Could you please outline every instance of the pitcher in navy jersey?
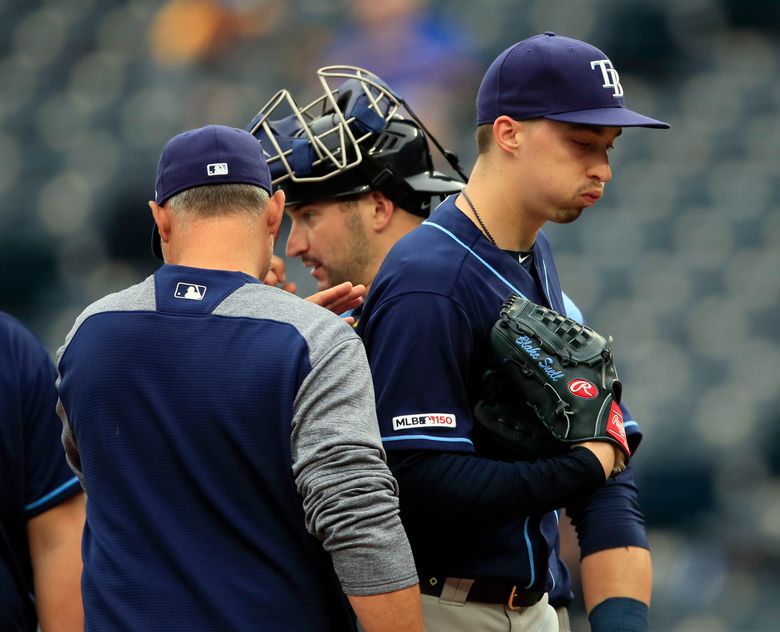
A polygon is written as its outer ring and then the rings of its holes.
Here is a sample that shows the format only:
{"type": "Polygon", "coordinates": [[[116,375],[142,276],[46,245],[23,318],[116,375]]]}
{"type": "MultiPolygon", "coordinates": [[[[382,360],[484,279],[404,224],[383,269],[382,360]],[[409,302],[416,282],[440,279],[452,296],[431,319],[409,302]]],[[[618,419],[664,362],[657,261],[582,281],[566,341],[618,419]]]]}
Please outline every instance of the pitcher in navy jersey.
{"type": "Polygon", "coordinates": [[[87,630],[353,630],[356,616],[367,631],[423,630],[418,582],[410,548],[398,514],[397,485],[388,468],[376,426],[373,393],[363,345],[352,329],[334,314],[260,282],[268,270],[284,204],[284,193],[271,194],[270,176],[258,142],[246,131],[213,125],[177,135],[165,146],[158,166],[155,199],[150,205],[155,219],[152,248],[166,263],[144,282],[95,302],[80,315],[58,354],[60,410],[67,454],[88,495],[83,589],[87,630]]]}
{"type": "MultiPolygon", "coordinates": [[[[618,73],[604,53],[587,43],[547,33],[517,43],[502,53],[485,73],[477,98],[478,158],[464,191],[445,200],[419,228],[400,240],[385,259],[373,283],[358,328],[366,346],[374,380],[380,429],[390,465],[400,484],[402,515],[418,565],[427,630],[553,631],[567,625],[548,605],[549,595],[557,590],[561,567],[557,553],[558,508],[566,507],[580,535],[584,595],[593,631],[645,631],[651,586],[651,562],[632,469],[607,480],[615,455],[613,447],[595,441],[579,445],[564,456],[530,462],[513,461],[481,435],[473,422],[473,408],[482,396],[482,374],[493,364],[489,335],[504,299],[513,292],[572,317],[578,312],[562,292],[551,248],[541,229],[546,222],[570,223],[599,200],[611,175],[608,152],[624,127],[669,127],[626,108],[618,73]],[[400,422],[412,416],[432,421],[412,428],[400,422]],[[432,420],[440,415],[450,415],[456,422],[445,427],[432,420]]],[[[633,447],[640,437],[629,413],[624,410],[633,447]]]]}

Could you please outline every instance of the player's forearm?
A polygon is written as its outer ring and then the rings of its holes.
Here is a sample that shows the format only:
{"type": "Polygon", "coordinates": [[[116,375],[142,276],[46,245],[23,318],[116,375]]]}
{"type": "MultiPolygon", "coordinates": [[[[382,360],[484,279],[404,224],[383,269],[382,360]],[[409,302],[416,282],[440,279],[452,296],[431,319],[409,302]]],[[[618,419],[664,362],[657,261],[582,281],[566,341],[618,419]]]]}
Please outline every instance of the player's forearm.
{"type": "Polygon", "coordinates": [[[400,494],[404,511],[415,512],[421,509],[439,516],[468,522],[485,520],[490,517],[505,517],[553,511],[578,495],[587,495],[604,483],[604,472],[598,460],[589,450],[582,448],[565,455],[532,463],[499,461],[471,455],[427,451],[391,452],[388,456],[388,461],[400,487],[400,494]]]}
{"type": "Polygon", "coordinates": [[[84,495],[80,493],[28,522],[28,531],[33,569],[37,611],[42,632],[69,632],[83,629],[84,623],[80,583],[82,570],[81,541],[84,519],[84,495]]]}
{"type": "Polygon", "coordinates": [[[367,596],[348,596],[351,605],[366,632],[420,632],[424,630],[422,609],[419,588],[417,584],[399,591],[367,596]]]}
{"type": "Polygon", "coordinates": [[[580,565],[584,599],[586,609],[589,613],[596,605],[612,597],[628,597],[650,605],[652,586],[652,564],[649,550],[635,546],[598,551],[583,558],[580,565]]]}
{"type": "Polygon", "coordinates": [[[633,467],[629,466],[624,472],[610,479],[590,496],[583,496],[578,502],[567,506],[567,513],[577,531],[582,557],[604,550],[617,548],[634,547],[645,549],[649,548],[644,517],[640,505],[633,467]]]}
{"type": "Polygon", "coordinates": [[[59,554],[53,554],[50,560],[35,569],[36,605],[41,632],[76,632],[84,629],[84,616],[82,604],[80,580],[81,576],[81,558],[64,551],[59,554]]]}

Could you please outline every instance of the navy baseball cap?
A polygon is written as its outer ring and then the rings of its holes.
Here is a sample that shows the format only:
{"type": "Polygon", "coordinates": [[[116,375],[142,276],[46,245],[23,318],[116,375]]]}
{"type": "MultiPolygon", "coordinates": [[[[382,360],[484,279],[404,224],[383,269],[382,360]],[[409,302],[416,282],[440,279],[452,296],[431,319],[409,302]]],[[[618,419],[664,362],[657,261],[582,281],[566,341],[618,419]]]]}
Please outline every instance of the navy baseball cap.
{"type": "Polygon", "coordinates": [[[669,124],[645,116],[626,108],[618,73],[607,56],[594,46],[578,40],[547,32],[519,42],[501,53],[489,67],[481,83],[477,98],[477,125],[491,124],[500,116],[505,115],[517,120],[542,118],[576,124],[622,127],[670,128],[669,124]]]}
{"type": "MultiPolygon", "coordinates": [[[[219,125],[211,125],[181,133],[169,140],[163,150],[156,169],[155,200],[160,206],[173,196],[185,190],[201,186],[230,183],[256,185],[271,194],[272,189],[270,173],[261,146],[255,138],[245,130],[219,125]]],[[[152,236],[152,251],[159,259],[163,259],[159,234],[155,223],[152,236]]]]}

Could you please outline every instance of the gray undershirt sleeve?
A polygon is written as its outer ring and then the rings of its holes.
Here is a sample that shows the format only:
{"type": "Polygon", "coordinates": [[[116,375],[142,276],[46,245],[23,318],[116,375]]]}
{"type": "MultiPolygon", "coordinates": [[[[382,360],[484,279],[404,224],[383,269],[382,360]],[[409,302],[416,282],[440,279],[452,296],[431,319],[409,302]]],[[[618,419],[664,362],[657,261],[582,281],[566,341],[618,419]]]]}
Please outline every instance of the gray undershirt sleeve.
{"type": "Polygon", "coordinates": [[[296,398],[291,437],[293,472],[298,490],[302,497],[307,530],[323,542],[325,550],[331,554],[335,570],[347,595],[369,595],[395,591],[414,585],[418,581],[410,547],[399,517],[398,486],[386,463],[377,424],[372,382],[362,342],[351,335],[317,357],[296,398]]]}

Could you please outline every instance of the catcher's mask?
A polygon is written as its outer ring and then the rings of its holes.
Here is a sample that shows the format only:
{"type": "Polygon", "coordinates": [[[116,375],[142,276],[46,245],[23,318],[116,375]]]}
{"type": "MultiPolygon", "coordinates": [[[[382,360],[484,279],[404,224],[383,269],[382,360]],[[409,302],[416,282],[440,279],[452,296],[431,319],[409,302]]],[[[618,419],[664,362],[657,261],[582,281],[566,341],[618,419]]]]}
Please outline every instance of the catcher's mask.
{"type": "Polygon", "coordinates": [[[457,156],[443,148],[431,135],[401,97],[395,94],[379,77],[364,69],[350,66],[327,66],[316,71],[325,93],[301,108],[287,90],[281,90],[264,105],[246,128],[262,145],[274,185],[285,192],[287,205],[294,206],[309,202],[356,195],[374,190],[380,191],[404,210],[426,218],[430,211],[432,198],[442,198],[463,188],[466,178],[459,166],[457,156]],[[460,177],[456,179],[434,170],[428,143],[428,136],[460,177]],[[398,112],[402,107],[412,118],[406,118],[398,112]]]}

